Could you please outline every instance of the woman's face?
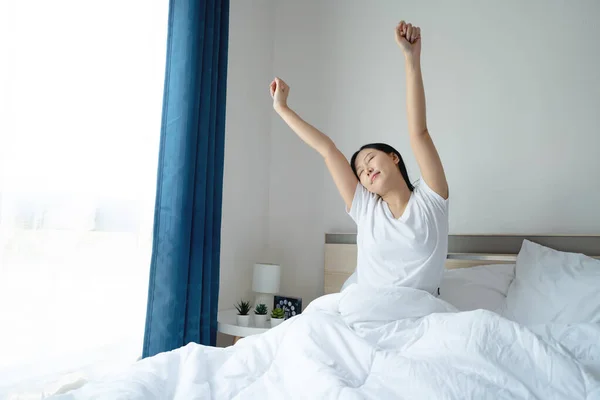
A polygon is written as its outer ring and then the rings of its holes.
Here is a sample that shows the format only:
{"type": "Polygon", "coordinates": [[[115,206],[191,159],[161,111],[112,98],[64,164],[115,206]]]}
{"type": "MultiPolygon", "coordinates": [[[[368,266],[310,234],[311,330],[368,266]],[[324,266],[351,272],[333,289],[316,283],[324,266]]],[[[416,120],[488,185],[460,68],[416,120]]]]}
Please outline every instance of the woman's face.
{"type": "Polygon", "coordinates": [[[386,189],[399,172],[397,164],[399,160],[395,154],[390,154],[374,149],[366,149],[360,151],[355,160],[355,167],[360,182],[366,189],[373,193],[381,195],[386,189]]]}

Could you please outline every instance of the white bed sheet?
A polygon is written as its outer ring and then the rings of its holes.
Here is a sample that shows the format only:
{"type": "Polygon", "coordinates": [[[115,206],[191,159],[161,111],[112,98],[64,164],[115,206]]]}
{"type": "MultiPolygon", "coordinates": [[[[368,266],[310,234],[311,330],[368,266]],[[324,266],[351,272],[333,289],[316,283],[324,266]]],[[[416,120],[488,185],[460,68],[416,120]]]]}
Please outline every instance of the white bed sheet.
{"type": "Polygon", "coordinates": [[[538,327],[539,334],[487,310],[459,312],[450,304],[425,292],[407,288],[375,292],[354,283],[342,292],[321,297],[309,305],[304,313],[263,334],[242,339],[234,346],[222,349],[190,344],[182,348],[140,361],[129,370],[102,382],[90,383],[76,391],[60,396],[55,400],[98,399],[290,399],[303,398],[326,399],[466,399],[600,399],[599,352],[597,342],[600,332],[599,325],[538,327]]]}

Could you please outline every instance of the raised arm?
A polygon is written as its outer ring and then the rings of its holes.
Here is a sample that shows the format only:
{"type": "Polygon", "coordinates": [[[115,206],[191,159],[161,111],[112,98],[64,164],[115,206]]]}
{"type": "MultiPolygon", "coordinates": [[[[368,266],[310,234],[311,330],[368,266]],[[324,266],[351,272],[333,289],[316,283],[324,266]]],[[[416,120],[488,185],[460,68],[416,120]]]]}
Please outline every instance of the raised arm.
{"type": "Polygon", "coordinates": [[[351,208],[358,181],[351,168],[348,161],[345,157],[337,148],[330,138],[308,123],[287,106],[287,99],[290,89],[288,85],[281,79],[275,78],[270,85],[270,92],[273,99],[273,106],[275,110],[293,131],[307,144],[318,152],[324,159],[328,169],[346,205],[347,209],[351,208]]]}
{"type": "Polygon", "coordinates": [[[421,68],[421,35],[420,28],[402,21],[395,28],[396,41],[405,54],[405,60],[407,95],[407,114],[410,142],[422,176],[431,189],[444,198],[448,199],[449,191],[448,186],[442,163],[432,139],[427,128],[426,119],[426,103],[421,68]]]}

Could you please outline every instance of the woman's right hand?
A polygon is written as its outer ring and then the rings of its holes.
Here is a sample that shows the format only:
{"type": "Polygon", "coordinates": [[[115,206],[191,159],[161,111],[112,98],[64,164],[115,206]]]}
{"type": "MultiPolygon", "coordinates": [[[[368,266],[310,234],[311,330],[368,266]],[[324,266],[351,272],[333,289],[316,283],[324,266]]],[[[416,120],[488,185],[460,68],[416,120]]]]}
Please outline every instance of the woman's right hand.
{"type": "Polygon", "coordinates": [[[289,93],[290,89],[288,85],[281,79],[276,77],[270,84],[270,93],[273,100],[273,106],[276,111],[279,111],[287,107],[287,100],[289,93]]]}

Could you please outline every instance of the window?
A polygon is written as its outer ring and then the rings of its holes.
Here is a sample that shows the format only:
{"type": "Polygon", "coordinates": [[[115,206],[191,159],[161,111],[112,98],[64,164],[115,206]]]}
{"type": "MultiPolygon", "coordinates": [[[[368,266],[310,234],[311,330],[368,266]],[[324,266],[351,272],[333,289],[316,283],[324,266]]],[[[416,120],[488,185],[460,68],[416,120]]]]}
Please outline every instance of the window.
{"type": "Polygon", "coordinates": [[[140,357],[143,339],[151,248],[167,33],[168,1],[117,0],[91,1],[69,0],[3,0],[0,6],[1,24],[0,89],[0,322],[0,395],[17,393],[37,395],[50,390],[67,376],[93,377],[129,364],[140,357]]]}

